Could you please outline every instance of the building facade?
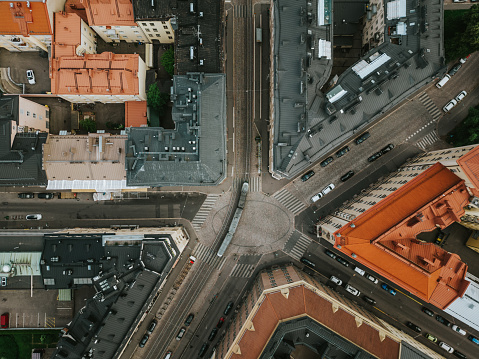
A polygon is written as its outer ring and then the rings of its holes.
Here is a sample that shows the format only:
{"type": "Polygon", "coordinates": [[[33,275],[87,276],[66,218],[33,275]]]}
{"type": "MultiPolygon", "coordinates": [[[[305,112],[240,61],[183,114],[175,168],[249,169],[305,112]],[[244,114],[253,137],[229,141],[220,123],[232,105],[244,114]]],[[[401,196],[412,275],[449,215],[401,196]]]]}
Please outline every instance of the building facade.
{"type": "Polygon", "coordinates": [[[54,53],[52,57],[69,56],[82,56],[85,54],[97,54],[97,47],[96,34],[76,13],[62,13],[55,13],[54,53]]]}

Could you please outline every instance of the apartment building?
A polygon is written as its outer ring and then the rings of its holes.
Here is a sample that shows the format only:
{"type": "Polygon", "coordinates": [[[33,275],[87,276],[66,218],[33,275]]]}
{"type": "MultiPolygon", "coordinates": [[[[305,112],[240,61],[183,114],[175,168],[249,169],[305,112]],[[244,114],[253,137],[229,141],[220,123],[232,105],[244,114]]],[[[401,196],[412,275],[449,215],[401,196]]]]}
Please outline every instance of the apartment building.
{"type": "Polygon", "coordinates": [[[52,57],[71,56],[82,56],[85,54],[96,54],[97,48],[96,34],[80,16],[74,13],[69,13],[61,12],[55,14],[54,52],[52,57]]]}
{"type": "Polygon", "coordinates": [[[90,103],[94,102],[111,103],[119,103],[127,101],[146,101],[145,87],[146,67],[145,63],[138,54],[116,54],[109,52],[100,54],[86,54],[82,57],[76,56],[64,56],[52,59],[52,69],[51,88],[52,94],[56,94],[68,101],[75,103],[90,103]]]}
{"type": "Polygon", "coordinates": [[[42,50],[47,51],[51,45],[53,28],[53,14],[58,11],[62,11],[66,0],[32,0],[30,1],[0,1],[0,12],[2,15],[2,21],[0,21],[0,46],[12,52],[21,52],[42,50]]]}
{"type": "Polygon", "coordinates": [[[148,38],[149,42],[157,41],[163,44],[173,44],[175,40],[175,34],[174,32],[177,28],[176,14],[174,8],[176,9],[176,1],[169,1],[155,0],[149,1],[133,0],[134,18],[137,24],[148,38]]]}

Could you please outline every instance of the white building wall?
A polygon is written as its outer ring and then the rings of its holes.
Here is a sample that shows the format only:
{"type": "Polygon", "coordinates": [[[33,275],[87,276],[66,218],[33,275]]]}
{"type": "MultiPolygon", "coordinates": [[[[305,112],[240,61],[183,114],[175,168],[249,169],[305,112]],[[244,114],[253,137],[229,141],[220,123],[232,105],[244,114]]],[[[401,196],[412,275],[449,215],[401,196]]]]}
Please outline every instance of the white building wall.
{"type": "Polygon", "coordinates": [[[148,37],[149,41],[157,40],[161,43],[170,44],[174,43],[174,31],[172,28],[170,21],[154,21],[138,21],[138,26],[143,30],[144,34],[148,37]]]}
{"type": "Polygon", "coordinates": [[[70,102],[75,103],[92,103],[96,102],[107,103],[122,103],[128,101],[144,101],[145,99],[137,95],[97,95],[99,94],[91,95],[63,95],[59,94],[58,96],[70,102]]]}
{"type": "Polygon", "coordinates": [[[376,6],[377,12],[372,16],[371,20],[367,20],[367,15],[365,15],[364,20],[363,36],[362,37],[363,41],[362,42],[363,46],[369,42],[371,38],[374,38],[376,33],[380,32],[380,39],[378,45],[384,41],[384,33],[385,29],[384,16],[384,7],[383,0],[370,0],[369,5],[369,9],[372,11],[373,6],[376,6]]]}
{"type": "Polygon", "coordinates": [[[29,132],[36,131],[49,132],[49,109],[48,107],[29,100],[19,96],[19,111],[18,132],[29,132]]]}
{"type": "Polygon", "coordinates": [[[21,35],[0,35],[0,46],[10,51],[15,52],[22,52],[37,51],[40,46],[44,51],[48,51],[48,49],[51,45],[51,35],[39,35],[27,36],[25,37],[21,35]]]}
{"type": "Polygon", "coordinates": [[[121,40],[128,42],[140,42],[149,43],[150,41],[143,31],[139,26],[92,26],[92,29],[106,42],[118,42],[121,40]]]}
{"type": "Polygon", "coordinates": [[[81,44],[77,47],[76,51],[76,55],[80,56],[84,54],[97,54],[97,48],[96,33],[81,19],[81,44]]]}

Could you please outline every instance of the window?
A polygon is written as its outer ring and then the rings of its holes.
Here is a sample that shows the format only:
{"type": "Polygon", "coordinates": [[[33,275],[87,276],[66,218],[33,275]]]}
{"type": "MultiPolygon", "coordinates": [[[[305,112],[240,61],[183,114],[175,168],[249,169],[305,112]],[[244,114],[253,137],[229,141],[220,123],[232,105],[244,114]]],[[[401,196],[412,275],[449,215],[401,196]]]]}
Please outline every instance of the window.
{"type": "Polygon", "coordinates": [[[150,23],[150,26],[155,26],[155,24],[154,23],[150,23]]]}
{"type": "Polygon", "coordinates": [[[145,30],[146,32],[150,32],[150,29],[146,28],[145,30]]]}
{"type": "Polygon", "coordinates": [[[166,35],[167,33],[168,35],[172,33],[170,31],[166,31],[166,35]]]}
{"type": "Polygon", "coordinates": [[[43,120],[43,116],[41,114],[40,116],[40,120],[43,120]]]}
{"type": "Polygon", "coordinates": [[[28,110],[26,114],[28,115],[26,116],[30,116],[30,112],[28,110]]]}
{"type": "Polygon", "coordinates": [[[136,37],[141,39],[143,37],[140,35],[136,35],[138,36],[136,37]]]}
{"type": "Polygon", "coordinates": [[[173,37],[172,36],[168,36],[169,39],[173,39],[173,37]]]}
{"type": "Polygon", "coordinates": [[[142,23],[143,26],[148,26],[147,23],[142,23]]]}
{"type": "Polygon", "coordinates": [[[135,34],[139,34],[139,31],[134,31],[135,34]]]}
{"type": "Polygon", "coordinates": [[[160,34],[156,34],[156,38],[157,36],[158,38],[162,36],[160,34]]]}
{"type": "Polygon", "coordinates": [[[149,37],[153,37],[153,34],[149,34],[149,37]]]}
{"type": "Polygon", "coordinates": [[[158,32],[158,29],[154,28],[153,30],[154,32],[158,32]]]}
{"type": "Polygon", "coordinates": [[[164,25],[164,27],[163,25],[164,29],[168,29],[168,26],[164,25]]]}
{"type": "Polygon", "coordinates": [[[124,31],[119,31],[120,34],[124,34],[124,31]]]}
{"type": "Polygon", "coordinates": [[[24,114],[24,110],[22,109],[20,109],[20,114],[24,114]]]}

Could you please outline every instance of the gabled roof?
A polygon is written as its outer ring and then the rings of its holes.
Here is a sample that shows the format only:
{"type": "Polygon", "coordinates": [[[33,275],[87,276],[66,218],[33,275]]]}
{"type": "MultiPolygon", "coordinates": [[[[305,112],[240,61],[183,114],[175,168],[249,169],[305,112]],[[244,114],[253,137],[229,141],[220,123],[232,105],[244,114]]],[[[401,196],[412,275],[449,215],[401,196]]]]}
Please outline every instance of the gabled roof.
{"type": "Polygon", "coordinates": [[[125,127],[140,127],[143,125],[147,126],[147,101],[126,101],[125,104],[125,127]]]}
{"type": "Polygon", "coordinates": [[[419,175],[335,233],[336,245],[338,249],[391,280],[420,298],[429,302],[442,309],[446,308],[452,301],[463,294],[469,283],[464,279],[468,267],[456,254],[450,253],[435,245],[428,243],[422,243],[416,239],[417,234],[439,227],[443,228],[460,219],[464,211],[463,207],[468,203],[469,195],[463,180],[439,163],[419,175]]]}
{"type": "Polygon", "coordinates": [[[15,1],[0,1],[0,13],[2,14],[2,18],[0,22],[0,34],[8,35],[11,34],[27,36],[30,35],[45,35],[52,34],[50,26],[46,3],[42,2],[30,1],[27,8],[27,2],[15,1]]]}
{"type": "Polygon", "coordinates": [[[465,155],[459,158],[457,161],[458,164],[465,173],[477,191],[479,188],[479,146],[477,146],[471,150],[465,155]]]}
{"type": "Polygon", "coordinates": [[[134,20],[132,0],[85,0],[84,3],[88,20],[89,26],[138,26],[134,20]]]}
{"type": "Polygon", "coordinates": [[[77,14],[71,13],[55,13],[54,53],[54,57],[67,56],[75,56],[77,46],[81,45],[81,18],[77,14]]]}

